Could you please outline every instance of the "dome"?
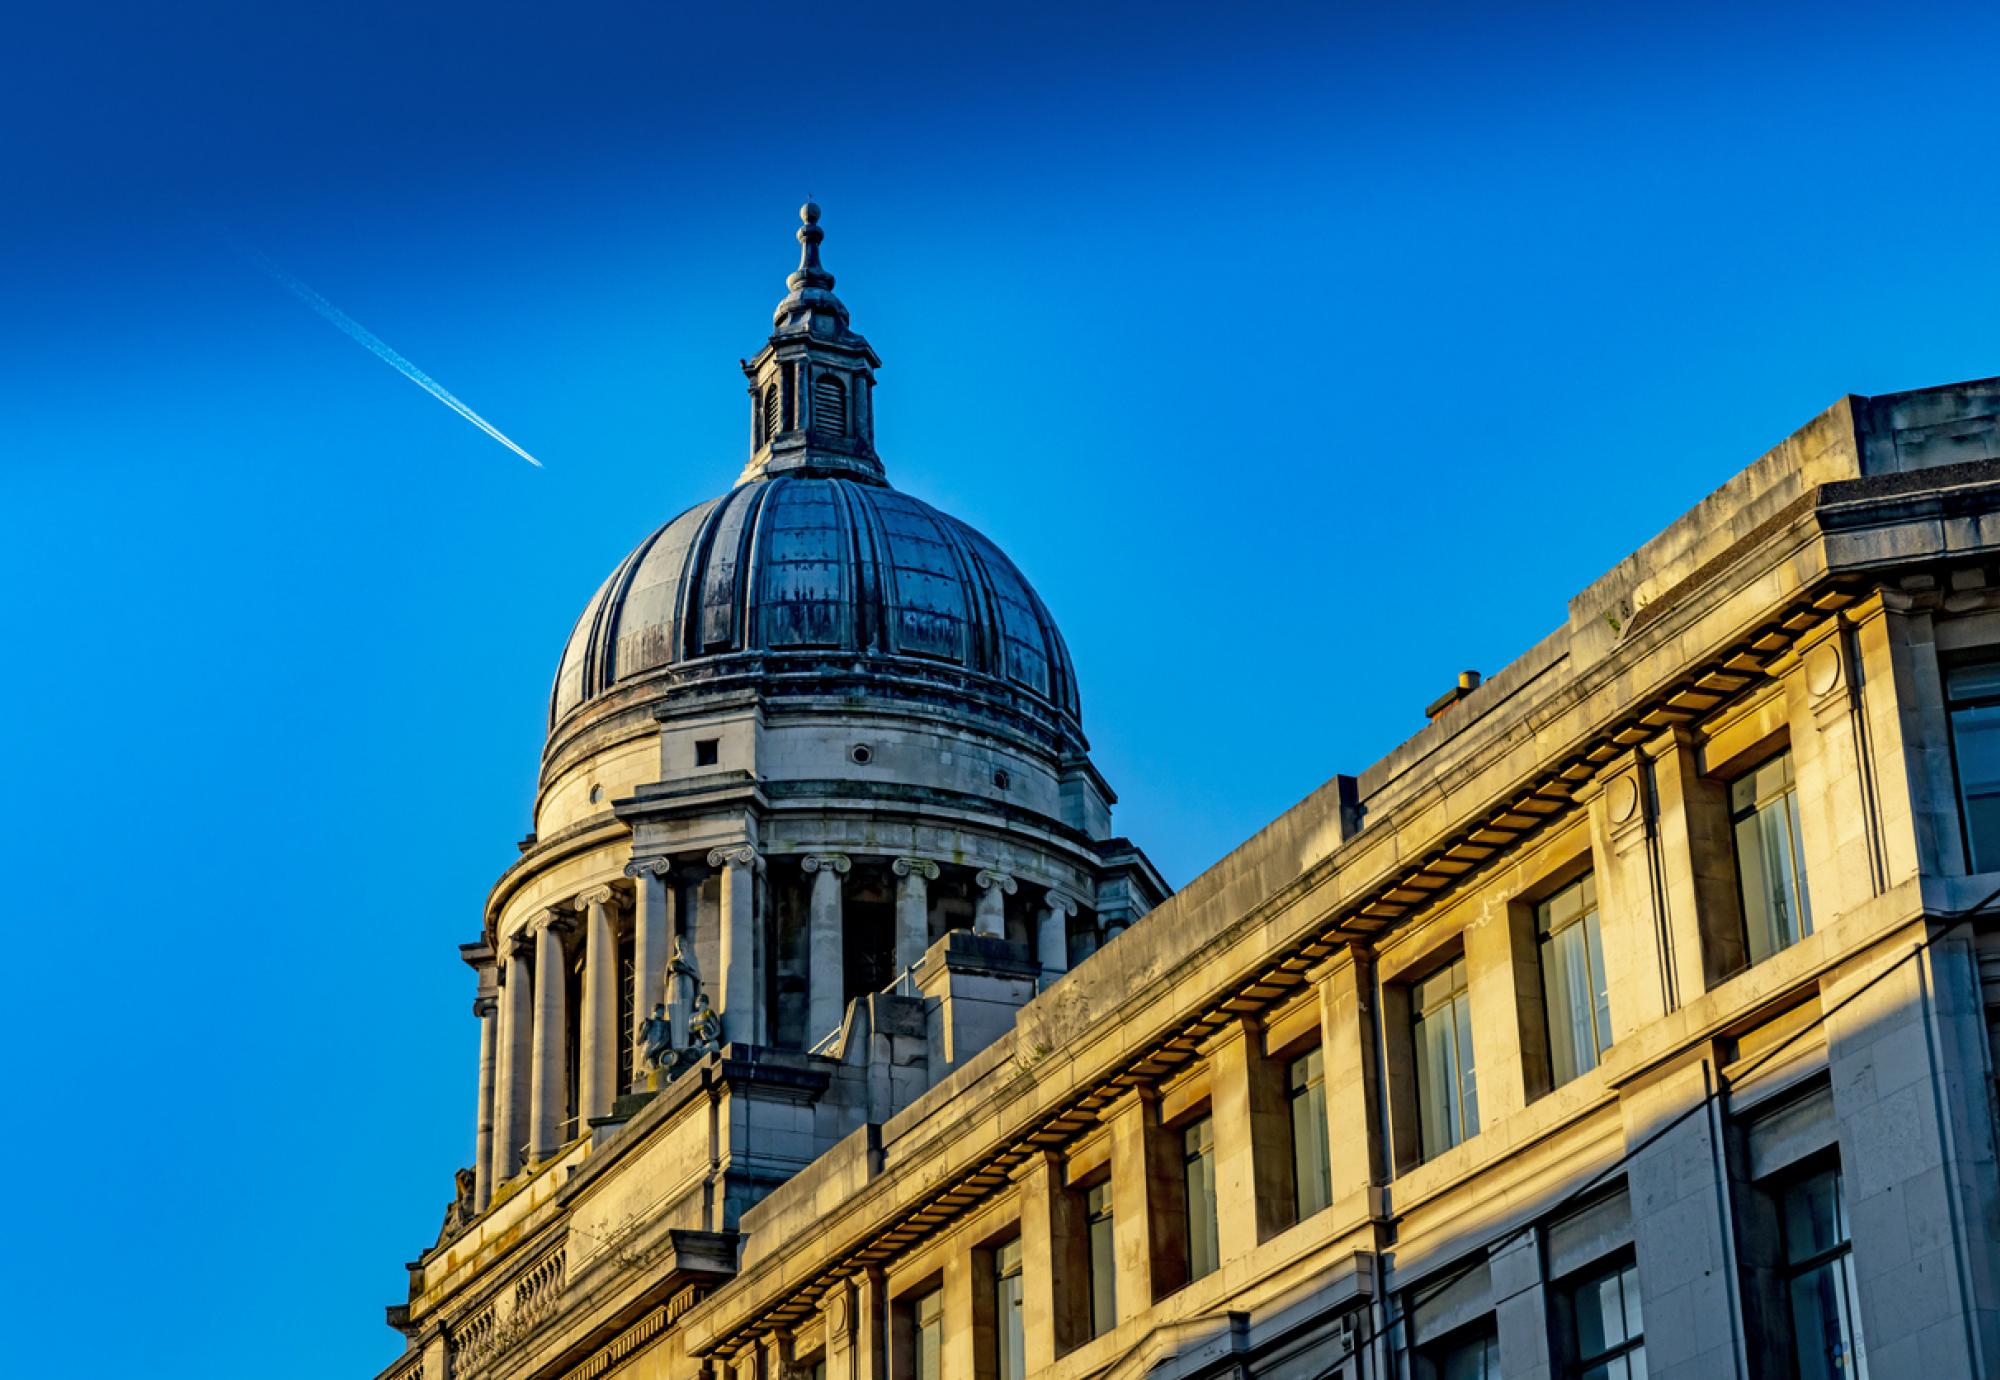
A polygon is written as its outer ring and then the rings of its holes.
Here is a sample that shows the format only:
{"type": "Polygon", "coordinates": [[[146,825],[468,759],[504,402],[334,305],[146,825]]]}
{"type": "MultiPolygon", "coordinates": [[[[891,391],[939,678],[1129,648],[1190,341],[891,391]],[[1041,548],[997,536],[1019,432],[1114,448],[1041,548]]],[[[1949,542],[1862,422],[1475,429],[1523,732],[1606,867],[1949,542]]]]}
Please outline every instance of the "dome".
{"type": "Polygon", "coordinates": [[[677,671],[677,683],[700,684],[742,676],[813,681],[844,672],[936,689],[950,686],[1016,705],[1075,734],[1081,711],[1072,666],[1056,624],[1028,582],[994,543],[966,524],[886,485],[839,477],[782,473],[752,480],[663,524],[620,564],[587,605],[563,653],[551,700],[551,730],[576,711],[627,684],[677,671]]]}
{"type": "Polygon", "coordinates": [[[617,567],[585,608],[562,655],[551,699],[549,732],[639,704],[717,689],[803,697],[870,695],[970,711],[1061,752],[1082,748],[1078,694],[1067,650],[1044,604],[1000,548],[971,527],[891,487],[874,446],[872,395],[879,358],[852,326],[819,255],[818,206],[801,209],[801,260],[773,317],[774,332],[756,357],[742,365],[749,392],[751,458],[731,492],[680,514],[653,533],[617,567]]]}

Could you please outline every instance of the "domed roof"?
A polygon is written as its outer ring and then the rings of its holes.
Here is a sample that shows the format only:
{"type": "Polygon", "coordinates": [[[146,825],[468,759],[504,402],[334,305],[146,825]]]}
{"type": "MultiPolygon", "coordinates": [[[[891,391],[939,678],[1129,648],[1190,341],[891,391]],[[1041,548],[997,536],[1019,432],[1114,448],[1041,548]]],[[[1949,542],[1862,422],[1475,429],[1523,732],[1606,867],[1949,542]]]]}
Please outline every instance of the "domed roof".
{"type": "Polygon", "coordinates": [[[1006,702],[1077,731],[1081,712],[1071,660],[1054,622],[1034,590],[997,546],[970,526],[880,482],[795,471],[759,476],[676,517],[653,533],[619,565],[587,605],[563,653],[551,700],[550,729],[584,706],[628,683],[673,671],[672,683],[704,684],[736,675],[817,685],[831,672],[920,684],[927,695],[957,689],[1006,702]]]}
{"type": "Polygon", "coordinates": [[[973,528],[891,487],[874,446],[872,395],[879,358],[851,324],[820,257],[819,207],[809,203],[801,210],[800,257],[764,348],[743,366],[751,402],[751,457],[733,491],[677,516],[650,536],[610,576],[585,609],[563,654],[551,699],[550,733],[590,705],[615,709],[698,690],[751,688],[768,696],[876,695],[969,710],[1065,749],[1081,746],[1079,701],[1070,657],[1046,608],[1006,555],[973,528]]]}

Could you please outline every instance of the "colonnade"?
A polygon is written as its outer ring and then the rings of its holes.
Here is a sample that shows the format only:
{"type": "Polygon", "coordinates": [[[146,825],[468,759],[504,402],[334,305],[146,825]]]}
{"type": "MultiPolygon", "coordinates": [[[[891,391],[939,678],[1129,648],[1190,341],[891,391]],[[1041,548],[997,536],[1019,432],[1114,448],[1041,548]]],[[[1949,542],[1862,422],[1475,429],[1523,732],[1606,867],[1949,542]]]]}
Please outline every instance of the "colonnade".
{"type": "MultiPolygon", "coordinates": [[[[674,938],[688,939],[696,928],[713,937],[714,972],[702,971],[703,984],[720,1011],[724,1043],[768,1044],[770,1027],[765,998],[772,940],[758,916],[757,879],[767,859],[748,843],[710,849],[704,861],[718,883],[714,920],[696,927],[682,911],[689,865],[664,857],[636,859],[623,868],[625,881],[596,885],[548,907],[502,939],[487,988],[495,994],[474,1002],[481,1033],[475,1180],[476,1207],[483,1211],[496,1187],[528,1165],[549,1158],[593,1120],[610,1115],[617,1095],[621,1043],[631,1050],[631,1091],[646,1087],[643,1027],[662,994],[674,938]],[[629,933],[633,971],[629,1028],[621,1029],[619,965],[624,938],[629,933]],[[570,1040],[577,1041],[575,1121],[570,1121],[570,1040]],[[573,967],[581,971],[579,1010],[572,1028],[569,975],[573,967]]],[[[807,1044],[816,1046],[838,1031],[846,1010],[844,884],[854,865],[843,853],[794,854],[809,882],[807,1044]]],[[[921,961],[930,943],[930,888],[943,872],[937,860],[897,856],[887,861],[896,882],[893,961],[899,978],[921,961]]],[[[1049,887],[1030,925],[1031,942],[1047,982],[1067,970],[1067,923],[1079,900],[1049,887]]],[[[1016,877],[988,867],[975,872],[974,933],[1005,937],[1007,898],[1020,890],[1016,877]]]]}

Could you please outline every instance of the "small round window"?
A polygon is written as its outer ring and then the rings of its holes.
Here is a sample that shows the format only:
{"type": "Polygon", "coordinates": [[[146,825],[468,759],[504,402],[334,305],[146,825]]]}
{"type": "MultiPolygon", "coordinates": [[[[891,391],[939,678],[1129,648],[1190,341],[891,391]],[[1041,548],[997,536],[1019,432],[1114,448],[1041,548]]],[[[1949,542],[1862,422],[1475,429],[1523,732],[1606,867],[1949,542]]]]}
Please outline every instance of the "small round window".
{"type": "Polygon", "coordinates": [[[849,751],[849,757],[854,763],[864,765],[872,761],[873,754],[870,746],[864,743],[860,743],[852,746],[849,751]]]}

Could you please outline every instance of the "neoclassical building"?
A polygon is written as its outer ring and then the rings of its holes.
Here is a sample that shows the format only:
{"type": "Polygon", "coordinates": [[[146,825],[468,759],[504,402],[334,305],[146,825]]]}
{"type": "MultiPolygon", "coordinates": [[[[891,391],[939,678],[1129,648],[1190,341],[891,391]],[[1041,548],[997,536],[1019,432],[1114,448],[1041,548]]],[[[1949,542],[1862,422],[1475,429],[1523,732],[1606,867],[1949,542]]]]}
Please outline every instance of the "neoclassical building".
{"type": "Polygon", "coordinates": [[[583,611],[559,660],[532,832],[490,894],[470,963],[481,1036],[474,1157],[440,1237],[410,1264],[409,1300],[388,1310],[407,1344],[384,1380],[959,1380],[1163,1376],[1456,1380],[1472,1377],[1966,1377],[2000,1375],[2000,1194],[1993,1057],[2000,1032],[2000,379],[1835,403],[1575,597],[1553,633],[1492,676],[1462,675],[1411,740],[1358,775],[1337,775],[1176,895],[1110,822],[1113,792],[1089,762],[1073,668],[1051,615],[1007,556],[970,527],[891,487],[872,438],[875,355],[833,293],[808,205],[799,264],[749,376],[751,459],[732,490],[665,523],[614,570],[583,611]]]}

